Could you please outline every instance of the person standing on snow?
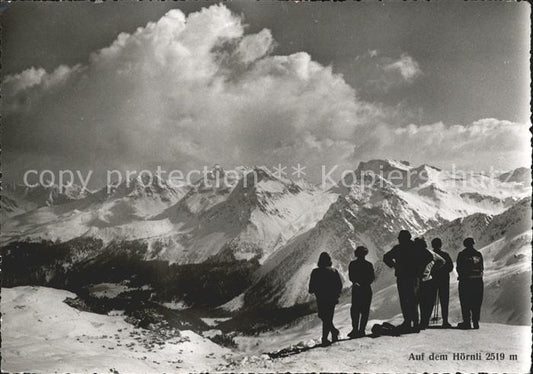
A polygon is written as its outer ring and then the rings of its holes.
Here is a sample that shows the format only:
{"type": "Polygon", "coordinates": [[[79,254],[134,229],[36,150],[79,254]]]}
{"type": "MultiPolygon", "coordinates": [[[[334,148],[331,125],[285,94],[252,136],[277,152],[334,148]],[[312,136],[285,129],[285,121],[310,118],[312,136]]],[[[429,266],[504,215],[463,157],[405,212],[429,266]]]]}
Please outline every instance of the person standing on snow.
{"type": "Polygon", "coordinates": [[[431,243],[433,249],[436,254],[443,258],[445,262],[443,266],[433,269],[432,273],[441,308],[443,321],[442,326],[444,328],[451,328],[448,318],[449,310],[449,296],[450,290],[449,286],[450,280],[450,272],[452,272],[454,267],[453,261],[448,253],[442,250],[442,242],[440,238],[434,238],[431,243]]]}
{"type": "Polygon", "coordinates": [[[397,285],[402,313],[405,321],[400,325],[400,329],[406,332],[419,332],[419,317],[418,308],[419,288],[421,268],[421,260],[411,238],[410,232],[406,230],[401,230],[398,236],[399,243],[383,256],[383,260],[386,265],[395,269],[395,273],[397,280],[397,285]]]}
{"type": "Polygon", "coordinates": [[[318,263],[318,267],[314,269],[311,274],[309,286],[309,293],[314,294],[317,300],[318,316],[322,321],[322,345],[326,346],[332,343],[328,339],[329,332],[331,332],[333,342],[338,341],[339,331],[333,324],[333,319],[335,306],[338,302],[340,294],[342,290],[342,281],[340,275],[336,269],[332,267],[332,263],[331,258],[327,252],[322,252],[319,257],[318,263]]]}
{"type": "Polygon", "coordinates": [[[375,278],[373,265],[364,258],[368,254],[368,250],[365,246],[360,246],[355,249],[354,254],[356,259],[349,264],[349,278],[352,283],[352,302],[351,309],[352,331],[347,335],[351,338],[362,337],[366,334],[366,327],[368,320],[372,296],[372,291],[371,284],[375,278]]]}
{"type": "Polygon", "coordinates": [[[484,263],[482,253],[473,248],[475,243],[473,238],[467,238],[462,242],[465,247],[458,255],[457,260],[457,272],[459,276],[459,296],[463,321],[457,325],[459,329],[471,329],[473,324],[473,329],[479,329],[480,310],[483,298],[483,287],[484,289],[483,279],[484,263]]]}
{"type": "Polygon", "coordinates": [[[419,253],[423,266],[420,282],[420,307],[421,317],[420,328],[423,330],[428,327],[436,296],[436,285],[432,275],[436,269],[440,268],[445,262],[443,258],[434,252],[428,249],[426,241],[422,238],[417,238],[414,242],[415,247],[419,253]]]}

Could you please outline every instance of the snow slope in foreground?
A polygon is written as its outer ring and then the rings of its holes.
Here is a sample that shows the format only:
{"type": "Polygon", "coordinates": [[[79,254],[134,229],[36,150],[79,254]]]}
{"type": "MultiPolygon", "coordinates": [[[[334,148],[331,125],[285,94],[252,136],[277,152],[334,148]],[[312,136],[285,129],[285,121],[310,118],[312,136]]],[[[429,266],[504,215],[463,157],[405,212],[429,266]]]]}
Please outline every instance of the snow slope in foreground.
{"type": "Polygon", "coordinates": [[[22,372],[63,373],[67,372],[88,373],[109,373],[113,368],[119,372],[140,373],[188,372],[209,371],[226,361],[220,357],[231,352],[190,331],[181,331],[178,336],[167,340],[159,338],[151,331],[135,327],[125,322],[123,316],[109,316],[79,311],[63,303],[64,298],[76,296],[67,291],[41,287],[17,287],[15,288],[2,288],[1,301],[2,323],[1,329],[2,335],[2,370],[8,372],[22,372]]]}
{"type": "Polygon", "coordinates": [[[239,356],[190,331],[182,331],[180,336],[166,340],[155,337],[153,332],[128,325],[121,316],[109,316],[77,311],[63,302],[64,298],[75,296],[67,291],[41,287],[2,288],[1,310],[2,314],[2,370],[9,372],[96,372],[103,373],[113,371],[135,373],[192,372],[205,371],[256,372],[318,372],[322,371],[347,372],[499,372],[524,373],[529,371],[531,331],[529,326],[513,326],[483,323],[478,331],[444,330],[427,330],[421,333],[397,337],[365,338],[341,342],[326,348],[318,347],[303,353],[283,358],[272,359],[261,353],[287,347],[300,341],[306,342],[319,336],[319,328],[312,319],[295,327],[258,336],[240,339],[239,346],[246,352],[239,356]],[[483,361],[453,361],[452,352],[471,354],[481,352],[483,361]],[[485,354],[489,352],[504,353],[507,359],[499,361],[485,361],[485,354]],[[447,361],[431,361],[427,359],[431,352],[449,355],[447,361]],[[425,353],[426,361],[409,360],[410,353],[425,353]],[[517,360],[508,360],[511,354],[517,354],[517,360]]]}
{"type": "MultiPolygon", "coordinates": [[[[325,348],[317,347],[295,355],[274,359],[267,359],[262,355],[245,356],[226,366],[225,370],[233,372],[359,372],[366,373],[435,372],[488,372],[529,373],[531,359],[531,330],[529,326],[514,326],[481,323],[481,330],[448,330],[430,329],[417,334],[410,334],[397,337],[384,336],[377,338],[366,337],[359,339],[342,341],[325,348]],[[454,360],[453,353],[481,354],[481,360],[454,360]],[[502,360],[487,360],[487,353],[503,353],[506,357],[502,360]],[[448,356],[446,360],[429,360],[430,353],[448,356]],[[424,360],[409,359],[411,353],[418,355],[424,353],[424,360]],[[511,360],[509,355],[517,355],[517,360],[511,360]]],[[[281,343],[279,335],[263,339],[273,346],[281,343]]],[[[307,335],[301,331],[292,331],[294,338],[307,335]]],[[[314,331],[316,335],[308,335],[308,339],[319,337],[319,331],[314,331]]],[[[284,334],[282,338],[290,338],[284,334]]]]}

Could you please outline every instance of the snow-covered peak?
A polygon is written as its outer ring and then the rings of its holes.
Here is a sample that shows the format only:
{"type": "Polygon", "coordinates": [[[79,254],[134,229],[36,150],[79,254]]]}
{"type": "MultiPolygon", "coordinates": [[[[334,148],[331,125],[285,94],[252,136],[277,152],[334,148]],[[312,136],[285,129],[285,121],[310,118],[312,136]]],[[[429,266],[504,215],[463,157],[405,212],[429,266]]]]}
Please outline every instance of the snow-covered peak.
{"type": "Polygon", "coordinates": [[[518,168],[510,171],[499,175],[498,179],[503,182],[515,182],[530,185],[532,180],[531,175],[531,169],[523,167],[518,168]]]}
{"type": "Polygon", "coordinates": [[[201,176],[197,180],[192,183],[190,194],[199,193],[226,193],[231,191],[242,177],[244,175],[248,172],[249,168],[243,167],[239,167],[227,170],[217,164],[209,170],[205,169],[201,172],[201,176]]]}
{"type": "Polygon", "coordinates": [[[184,195],[189,186],[179,186],[163,179],[156,175],[141,174],[134,176],[128,180],[123,181],[116,186],[111,185],[103,187],[94,194],[96,199],[100,201],[123,198],[140,199],[145,198],[158,199],[165,202],[176,201],[184,195]]]}
{"type": "Polygon", "coordinates": [[[406,190],[417,188],[424,185],[433,180],[437,180],[441,170],[433,166],[425,164],[415,167],[406,161],[391,160],[387,159],[383,160],[378,159],[359,163],[358,167],[352,172],[345,174],[343,178],[336,187],[331,190],[341,194],[346,193],[357,185],[363,185],[376,187],[377,184],[383,188],[390,186],[401,189],[406,190]]]}
{"type": "Polygon", "coordinates": [[[332,191],[343,195],[349,195],[354,199],[368,206],[375,206],[382,205],[385,200],[398,199],[409,201],[423,211],[422,215],[434,219],[443,218],[449,220],[478,212],[489,214],[499,214],[518,199],[531,194],[531,189],[529,185],[519,181],[527,181],[529,170],[520,169],[498,176],[460,169],[444,170],[425,164],[414,166],[405,161],[385,160],[372,160],[367,162],[362,162],[354,172],[346,175],[332,191]]]}
{"type": "Polygon", "coordinates": [[[201,177],[190,185],[186,194],[173,206],[162,213],[161,217],[166,218],[170,218],[174,223],[186,219],[191,215],[199,215],[204,213],[216,205],[226,200],[233,190],[242,179],[252,169],[245,167],[237,167],[233,169],[226,170],[219,165],[215,165],[211,170],[203,172],[201,177]]]}
{"type": "Polygon", "coordinates": [[[405,161],[390,159],[375,159],[367,161],[361,161],[357,169],[360,170],[372,170],[376,172],[380,170],[386,170],[395,169],[408,170],[412,168],[409,162],[405,161]]]}
{"type": "Polygon", "coordinates": [[[2,212],[2,216],[5,217],[19,214],[46,206],[55,206],[83,199],[90,195],[90,191],[85,190],[80,186],[74,184],[60,189],[58,185],[45,186],[39,185],[32,187],[11,183],[7,183],[2,185],[2,200],[1,204],[2,212]]]}
{"type": "Polygon", "coordinates": [[[277,176],[265,167],[259,167],[257,166],[243,176],[239,183],[239,188],[248,191],[254,191],[257,193],[265,192],[270,194],[283,193],[287,191],[294,193],[300,192],[302,188],[291,180],[277,176]]]}
{"type": "Polygon", "coordinates": [[[264,166],[254,166],[254,167],[250,172],[245,175],[248,178],[253,177],[254,182],[269,181],[280,181],[286,183],[288,182],[288,180],[282,177],[278,176],[273,172],[266,167],[264,166]]]}
{"type": "Polygon", "coordinates": [[[60,189],[58,185],[54,184],[49,186],[38,185],[29,187],[24,185],[11,183],[3,184],[2,194],[20,196],[37,203],[53,203],[55,199],[58,203],[60,199],[70,200],[74,200],[86,197],[91,192],[86,190],[85,190],[80,186],[76,184],[71,184],[60,189]]]}

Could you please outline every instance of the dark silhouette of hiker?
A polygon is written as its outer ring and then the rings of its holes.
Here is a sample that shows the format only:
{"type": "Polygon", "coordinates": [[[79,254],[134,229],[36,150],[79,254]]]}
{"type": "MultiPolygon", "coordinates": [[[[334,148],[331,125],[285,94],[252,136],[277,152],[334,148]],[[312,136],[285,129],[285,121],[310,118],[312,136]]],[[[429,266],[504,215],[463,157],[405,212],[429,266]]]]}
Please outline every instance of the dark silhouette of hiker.
{"type": "Polygon", "coordinates": [[[445,262],[442,257],[427,248],[427,244],[423,238],[418,238],[414,240],[415,248],[419,254],[423,266],[420,281],[420,313],[421,317],[420,324],[420,329],[425,330],[429,325],[429,323],[433,309],[436,297],[436,285],[432,276],[434,269],[442,266],[445,262]]]}
{"type": "Polygon", "coordinates": [[[368,249],[363,246],[358,246],[354,252],[356,259],[349,264],[349,278],[352,283],[352,302],[351,309],[352,331],[347,335],[352,338],[365,336],[372,297],[372,291],[371,284],[375,278],[373,265],[364,258],[368,253],[368,249]]]}
{"type": "Polygon", "coordinates": [[[333,343],[338,340],[339,330],[334,327],[333,320],[335,306],[338,302],[339,297],[342,290],[342,280],[337,270],[332,267],[332,262],[328,253],[322,252],[319,257],[318,263],[318,267],[312,270],[309,286],[309,292],[315,295],[317,300],[318,316],[322,321],[322,345],[325,346],[331,344],[327,337],[331,331],[333,343]]]}
{"type": "Polygon", "coordinates": [[[406,229],[399,232],[398,241],[400,242],[384,255],[383,260],[386,265],[395,269],[395,273],[397,280],[397,285],[402,313],[405,321],[399,326],[400,330],[407,332],[419,332],[418,298],[421,267],[421,262],[413,243],[411,239],[411,234],[406,229]]]}
{"type": "Polygon", "coordinates": [[[434,268],[432,271],[432,275],[440,303],[443,321],[442,326],[444,328],[450,328],[451,326],[448,319],[449,307],[449,296],[450,290],[449,286],[450,280],[450,272],[452,272],[454,267],[453,261],[448,253],[442,250],[442,242],[440,238],[434,238],[431,243],[434,252],[444,259],[445,262],[443,266],[434,268]]]}
{"type": "Polygon", "coordinates": [[[480,310],[483,298],[483,274],[484,266],[482,254],[473,247],[475,243],[473,238],[467,238],[462,242],[465,247],[458,255],[457,260],[457,270],[459,277],[459,296],[463,321],[457,325],[462,329],[468,329],[472,328],[471,321],[474,329],[479,329],[480,310]]]}

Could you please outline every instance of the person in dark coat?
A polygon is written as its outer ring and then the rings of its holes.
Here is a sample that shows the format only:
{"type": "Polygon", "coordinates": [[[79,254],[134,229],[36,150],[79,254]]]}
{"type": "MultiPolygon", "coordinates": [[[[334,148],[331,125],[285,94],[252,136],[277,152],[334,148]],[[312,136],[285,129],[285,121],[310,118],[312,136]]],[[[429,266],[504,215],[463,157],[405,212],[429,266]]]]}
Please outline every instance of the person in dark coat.
{"type": "Polygon", "coordinates": [[[451,328],[448,318],[449,310],[449,299],[450,289],[449,285],[450,281],[450,272],[452,272],[454,268],[453,262],[449,254],[442,250],[442,242],[440,238],[434,238],[431,243],[433,249],[436,254],[443,258],[445,262],[443,266],[434,268],[432,271],[432,275],[440,303],[443,322],[442,325],[443,328],[451,328]]]}
{"type": "Polygon", "coordinates": [[[432,276],[435,268],[440,268],[444,263],[444,259],[434,252],[428,249],[426,241],[422,238],[418,238],[414,240],[414,245],[419,254],[423,267],[420,280],[420,312],[421,316],[420,327],[422,330],[428,328],[436,297],[436,285],[432,276]]]}
{"type": "Polygon", "coordinates": [[[318,267],[314,269],[311,274],[309,286],[309,292],[315,295],[317,300],[318,316],[322,321],[322,345],[325,346],[332,343],[327,339],[330,332],[331,332],[333,342],[338,341],[339,330],[334,327],[333,320],[335,306],[338,302],[340,294],[342,290],[342,281],[340,275],[336,269],[332,267],[332,263],[331,258],[327,252],[322,252],[319,257],[318,267]]]}
{"type": "Polygon", "coordinates": [[[473,238],[467,238],[462,242],[465,247],[458,255],[457,260],[457,272],[459,276],[459,296],[463,321],[458,324],[458,328],[465,329],[471,329],[473,324],[473,329],[479,329],[480,310],[483,298],[483,291],[484,287],[483,282],[484,263],[482,254],[473,247],[475,243],[473,238]]]}
{"type": "Polygon", "coordinates": [[[371,284],[375,278],[373,265],[364,258],[368,253],[368,249],[363,246],[360,246],[355,249],[354,254],[356,259],[349,264],[349,278],[352,283],[352,302],[351,309],[352,331],[347,335],[351,338],[362,337],[366,335],[366,327],[368,320],[372,296],[372,291],[371,284]]]}
{"type": "Polygon", "coordinates": [[[400,327],[401,330],[419,332],[419,317],[418,308],[419,288],[421,268],[421,261],[417,251],[411,238],[411,234],[406,229],[399,232],[398,241],[400,242],[384,255],[383,260],[386,265],[395,269],[395,273],[397,280],[397,285],[402,313],[404,320],[400,327]]]}

